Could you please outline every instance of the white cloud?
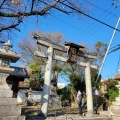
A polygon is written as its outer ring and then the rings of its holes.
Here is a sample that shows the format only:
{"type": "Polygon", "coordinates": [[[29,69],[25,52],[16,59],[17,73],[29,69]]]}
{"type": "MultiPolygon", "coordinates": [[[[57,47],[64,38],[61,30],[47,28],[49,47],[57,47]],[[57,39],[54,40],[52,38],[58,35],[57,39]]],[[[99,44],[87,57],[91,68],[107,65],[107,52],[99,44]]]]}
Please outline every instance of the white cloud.
{"type": "Polygon", "coordinates": [[[58,88],[61,89],[65,87],[65,84],[63,83],[57,83],[58,88]]]}

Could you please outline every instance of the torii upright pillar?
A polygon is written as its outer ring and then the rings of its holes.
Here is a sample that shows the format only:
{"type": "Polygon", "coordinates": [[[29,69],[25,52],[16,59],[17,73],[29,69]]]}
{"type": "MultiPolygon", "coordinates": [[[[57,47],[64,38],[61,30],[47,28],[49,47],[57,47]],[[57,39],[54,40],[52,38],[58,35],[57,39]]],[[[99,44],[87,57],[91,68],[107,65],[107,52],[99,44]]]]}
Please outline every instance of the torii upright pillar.
{"type": "Polygon", "coordinates": [[[90,64],[88,60],[87,59],[85,70],[85,77],[86,81],[85,79],[86,85],[86,89],[87,103],[87,110],[89,115],[92,114],[93,114],[93,104],[92,91],[91,77],[90,64]]]}
{"type": "Polygon", "coordinates": [[[48,54],[48,59],[46,64],[45,75],[44,83],[43,90],[42,99],[41,114],[45,117],[47,117],[48,109],[49,98],[50,92],[51,78],[51,73],[52,69],[51,71],[52,67],[53,53],[53,47],[49,47],[48,49],[47,56],[48,54]]]}

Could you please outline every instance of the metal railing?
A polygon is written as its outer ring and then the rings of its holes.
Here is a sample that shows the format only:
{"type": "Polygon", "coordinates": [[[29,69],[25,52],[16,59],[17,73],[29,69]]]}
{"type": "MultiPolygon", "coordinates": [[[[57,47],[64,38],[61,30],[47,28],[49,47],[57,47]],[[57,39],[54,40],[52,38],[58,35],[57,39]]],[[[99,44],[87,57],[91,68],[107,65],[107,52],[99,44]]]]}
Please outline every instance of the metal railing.
{"type": "MultiPolygon", "coordinates": [[[[66,120],[70,118],[72,120],[74,119],[72,117],[68,117],[68,113],[60,106],[58,107],[60,107],[62,112],[64,112],[66,116],[66,120]]],[[[56,113],[57,115],[56,106],[55,108],[55,120],[56,120],[56,113]]]]}
{"type": "Polygon", "coordinates": [[[62,108],[61,103],[60,97],[57,95],[56,90],[51,91],[53,92],[54,96],[53,98],[55,99],[52,99],[53,104],[51,105],[55,106],[55,120],[56,120],[57,114],[56,106],[58,106],[58,109],[59,107],[64,114],[65,112],[65,118],[66,120],[70,118],[72,120],[73,120],[73,118],[68,116],[68,113],[62,108]],[[58,98],[60,99],[57,99],[58,98]]]}

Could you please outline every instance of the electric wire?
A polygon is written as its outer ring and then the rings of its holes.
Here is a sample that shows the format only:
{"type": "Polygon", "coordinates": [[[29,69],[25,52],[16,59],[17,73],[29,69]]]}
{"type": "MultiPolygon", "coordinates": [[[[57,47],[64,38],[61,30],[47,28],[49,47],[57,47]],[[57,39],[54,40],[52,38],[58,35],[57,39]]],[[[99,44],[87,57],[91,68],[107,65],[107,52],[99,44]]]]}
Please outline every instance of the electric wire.
{"type": "MultiPolygon", "coordinates": [[[[95,24],[96,24],[96,22],[92,22],[92,23],[90,23],[90,25],[88,25],[86,29],[87,31],[90,31],[93,30],[94,28],[96,28],[96,25],[95,24]],[[93,27],[94,26],[94,27],[93,27]]],[[[84,37],[86,37],[87,34],[84,34],[80,38],[83,39],[84,37]]],[[[85,21],[88,22],[88,21],[85,21]]],[[[103,15],[103,14],[102,14],[103,15]]],[[[101,17],[101,16],[100,17],[101,17]]],[[[88,23],[89,24],[89,23],[88,23]]],[[[92,34],[92,33],[91,33],[92,34]]]]}
{"type": "MultiPolygon", "coordinates": [[[[110,21],[112,19],[112,17],[117,17],[118,18],[119,17],[112,13],[112,12],[108,12],[108,9],[111,9],[109,8],[106,10],[105,9],[99,7],[96,5],[92,3],[91,3],[86,0],[85,0],[85,2],[105,12],[102,14],[98,19],[101,18],[101,16],[103,16],[103,14],[108,13],[104,18],[107,18],[108,19],[107,22],[110,21]],[[107,17],[108,15],[112,15],[110,19],[107,17]]],[[[94,31],[92,32],[93,33],[97,32],[99,30],[99,28],[101,28],[102,25],[100,27],[96,29],[96,26],[94,27],[92,25],[94,25],[94,23],[91,24],[91,25],[88,26],[89,29],[86,29],[90,31],[94,31]],[[93,29],[96,29],[96,30],[93,30],[93,29]],[[92,27],[91,27],[92,26],[92,27]],[[90,28],[91,28],[91,29],[90,28]]],[[[83,36],[80,38],[83,39],[84,37],[87,37],[89,35],[83,34],[83,36]]],[[[107,31],[108,34],[108,31],[107,31]]],[[[107,39],[106,39],[107,40],[107,39]]]]}
{"type": "Polygon", "coordinates": [[[103,11],[108,13],[112,15],[117,18],[120,17],[116,15],[111,12],[109,12],[109,11],[102,8],[86,0],[84,0],[84,1],[97,8],[103,10],[103,11]]]}
{"type": "MultiPolygon", "coordinates": [[[[99,7],[92,4],[90,4],[102,10],[115,16],[116,17],[118,17],[113,14],[103,9],[102,9],[99,7]]],[[[75,26],[74,25],[74,27],[75,27],[75,26]]],[[[97,28],[97,30],[98,30],[98,29],[97,28]]],[[[84,32],[85,32],[85,31],[84,30],[84,32]]],[[[88,33],[87,32],[87,34],[88,34],[88,33]]]]}
{"type": "MultiPolygon", "coordinates": [[[[89,32],[86,32],[86,30],[80,29],[80,28],[69,23],[53,15],[50,15],[57,19],[72,27],[74,27],[76,29],[80,30],[84,33],[89,34],[89,35],[94,37],[98,39],[100,39],[97,35],[92,36],[94,35],[93,34],[89,32]]],[[[104,38],[100,38],[102,39],[104,38]]]]}
{"type": "MultiPolygon", "coordinates": [[[[74,6],[74,7],[73,7],[62,2],[60,2],[60,3],[73,10],[86,16],[87,17],[92,19],[108,27],[118,31],[120,32],[120,30],[115,28],[112,26],[106,23],[95,18],[81,11],[77,8],[76,7],[77,6],[75,6],[69,2],[70,4],[74,6]]],[[[68,2],[68,1],[67,0],[67,2],[68,2]]]]}
{"type": "MultiPolygon", "coordinates": [[[[84,30],[84,32],[85,32],[85,31],[84,30]]],[[[87,34],[88,34],[88,33],[87,32],[87,34]]]]}
{"type": "MultiPolygon", "coordinates": [[[[53,15],[50,15],[61,21],[70,26],[80,30],[84,33],[86,33],[88,35],[92,36],[98,39],[103,39],[101,36],[101,38],[97,36],[96,37],[94,33],[94,36],[93,33],[87,31],[87,33],[86,30],[84,30],[69,23],[53,15]]],[[[103,40],[106,41],[106,39],[103,40]]],[[[110,20],[110,19],[109,18],[109,20],[110,20]]],[[[107,32],[107,31],[106,30],[106,32],[107,32]]]]}
{"type": "Polygon", "coordinates": [[[115,48],[119,46],[120,46],[120,44],[119,44],[111,48],[110,49],[110,50],[115,48]]]}
{"type": "Polygon", "coordinates": [[[120,45],[119,47],[112,50],[107,54],[109,54],[116,51],[120,49],[120,45]]]}
{"type": "MultiPolygon", "coordinates": [[[[98,24],[96,26],[93,27],[93,26],[90,28],[90,27],[92,24],[88,27],[89,29],[86,29],[91,32],[92,35],[94,33],[95,34],[97,31],[100,30],[100,28],[103,29],[103,31],[105,31],[105,28],[104,29],[102,25],[98,25],[98,24]]],[[[82,40],[83,38],[87,37],[89,35],[85,34],[81,37],[82,40]]],[[[106,33],[109,34],[109,31],[106,30],[106,33]]],[[[108,21],[111,20],[112,17],[108,19],[108,21]]],[[[104,42],[107,41],[107,39],[104,39],[104,42]]],[[[108,14],[109,15],[109,14],[108,14]]],[[[94,24],[93,24],[94,25],[94,24]]],[[[103,39],[103,38],[102,38],[103,39]]]]}

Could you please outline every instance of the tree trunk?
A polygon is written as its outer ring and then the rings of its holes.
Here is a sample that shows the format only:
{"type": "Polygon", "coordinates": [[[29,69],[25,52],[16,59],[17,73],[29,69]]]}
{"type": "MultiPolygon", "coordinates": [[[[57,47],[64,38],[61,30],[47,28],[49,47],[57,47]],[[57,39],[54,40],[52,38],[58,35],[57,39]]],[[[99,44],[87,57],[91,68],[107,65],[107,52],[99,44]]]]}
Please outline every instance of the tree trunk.
{"type": "Polygon", "coordinates": [[[58,71],[54,71],[53,78],[51,82],[53,85],[54,86],[56,87],[57,85],[58,73],[58,71]]]}
{"type": "Polygon", "coordinates": [[[71,94],[71,101],[74,102],[75,102],[76,98],[76,96],[72,91],[71,94]]]}

